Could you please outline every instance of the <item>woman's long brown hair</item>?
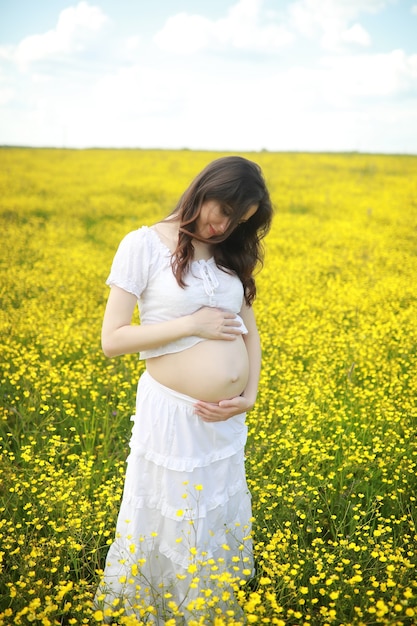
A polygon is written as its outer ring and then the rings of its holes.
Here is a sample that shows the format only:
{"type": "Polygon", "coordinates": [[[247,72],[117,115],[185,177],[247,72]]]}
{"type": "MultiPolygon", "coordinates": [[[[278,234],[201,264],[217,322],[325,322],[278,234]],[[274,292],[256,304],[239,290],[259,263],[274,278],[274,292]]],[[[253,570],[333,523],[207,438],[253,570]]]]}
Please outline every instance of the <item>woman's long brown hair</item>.
{"type": "Polygon", "coordinates": [[[178,243],[172,258],[173,271],[179,286],[186,287],[184,277],[192,262],[194,249],[192,243],[193,238],[213,245],[215,263],[226,271],[236,273],[243,285],[246,304],[251,305],[256,296],[256,286],[253,274],[257,265],[263,263],[263,249],[261,241],[270,229],[273,211],[268,191],[260,168],[257,164],[242,157],[232,156],[217,159],[209,164],[192,182],[180,199],[171,216],[177,216],[180,221],[178,243]],[[203,203],[208,200],[216,200],[230,215],[230,223],[225,233],[221,236],[203,239],[195,234],[196,224],[203,203]],[[247,221],[240,221],[254,204],[259,208],[247,221]]]}

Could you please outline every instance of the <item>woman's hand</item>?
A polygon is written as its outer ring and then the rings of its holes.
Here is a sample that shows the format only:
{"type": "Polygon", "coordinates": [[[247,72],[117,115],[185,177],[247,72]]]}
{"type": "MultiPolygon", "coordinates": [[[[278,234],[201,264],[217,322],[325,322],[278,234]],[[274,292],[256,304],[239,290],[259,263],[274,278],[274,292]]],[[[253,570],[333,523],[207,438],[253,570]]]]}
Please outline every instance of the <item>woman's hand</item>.
{"type": "Polygon", "coordinates": [[[218,403],[213,403],[198,401],[194,406],[195,412],[203,421],[210,422],[214,422],[225,421],[235,416],[248,411],[253,408],[253,403],[251,403],[243,396],[238,396],[227,400],[223,400],[218,403]]]}
{"type": "Polygon", "coordinates": [[[190,334],[206,339],[219,340],[233,340],[237,337],[242,334],[241,325],[235,314],[218,308],[204,306],[190,316],[192,322],[193,328],[190,334]]]}

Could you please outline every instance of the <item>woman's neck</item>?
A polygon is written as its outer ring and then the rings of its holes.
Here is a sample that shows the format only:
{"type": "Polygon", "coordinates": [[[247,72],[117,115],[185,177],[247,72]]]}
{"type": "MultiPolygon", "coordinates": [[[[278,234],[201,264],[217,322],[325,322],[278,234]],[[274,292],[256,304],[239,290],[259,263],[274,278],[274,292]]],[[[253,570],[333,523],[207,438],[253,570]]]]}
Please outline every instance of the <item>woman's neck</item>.
{"type": "MultiPolygon", "coordinates": [[[[160,238],[169,249],[174,252],[178,244],[179,224],[179,220],[175,219],[169,218],[156,224],[154,227],[160,238]]],[[[194,249],[193,260],[209,260],[213,255],[212,245],[208,243],[200,241],[196,239],[192,239],[192,244],[194,249]]]]}
{"type": "Polygon", "coordinates": [[[206,243],[193,239],[192,243],[194,250],[194,260],[208,260],[213,257],[213,252],[211,244],[206,243]]]}

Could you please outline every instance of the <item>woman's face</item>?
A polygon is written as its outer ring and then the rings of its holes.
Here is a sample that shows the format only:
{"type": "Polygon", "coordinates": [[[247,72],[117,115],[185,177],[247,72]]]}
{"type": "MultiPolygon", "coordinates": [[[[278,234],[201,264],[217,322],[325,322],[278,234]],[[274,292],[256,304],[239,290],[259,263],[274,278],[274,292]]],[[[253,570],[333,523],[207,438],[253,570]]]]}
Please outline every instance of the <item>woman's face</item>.
{"type": "MultiPolygon", "coordinates": [[[[209,239],[213,237],[219,236],[224,234],[228,227],[231,219],[232,211],[226,207],[225,207],[218,201],[213,199],[211,200],[206,200],[202,205],[200,213],[196,223],[196,234],[205,239],[209,239]]],[[[248,210],[245,215],[241,218],[240,222],[246,221],[255,214],[258,208],[258,204],[253,204],[248,210]]]]}

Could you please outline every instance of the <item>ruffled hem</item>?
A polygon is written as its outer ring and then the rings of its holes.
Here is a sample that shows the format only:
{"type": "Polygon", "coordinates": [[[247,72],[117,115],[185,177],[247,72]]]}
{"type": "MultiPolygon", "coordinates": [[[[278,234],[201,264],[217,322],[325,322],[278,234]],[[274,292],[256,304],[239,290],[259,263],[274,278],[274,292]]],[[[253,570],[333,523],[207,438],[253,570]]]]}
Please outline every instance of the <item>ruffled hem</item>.
{"type": "Polygon", "coordinates": [[[191,564],[198,563],[202,566],[210,561],[225,570],[231,565],[233,571],[247,569],[252,570],[251,517],[251,502],[249,492],[239,492],[230,498],[226,504],[211,511],[203,518],[189,520],[185,518],[175,520],[161,515],[159,511],[145,507],[132,510],[131,504],[123,500],[117,526],[116,538],[109,551],[106,566],[106,577],[114,577],[116,572],[130,573],[135,563],[141,565],[137,576],[148,576],[147,571],[162,575],[163,580],[173,576],[173,572],[181,574],[187,573],[191,564]],[[168,560],[160,570],[160,558],[161,554],[168,560]]]}
{"type": "Polygon", "coordinates": [[[147,449],[144,447],[135,443],[130,443],[131,453],[127,460],[131,460],[134,456],[138,457],[142,457],[151,462],[168,470],[183,472],[191,472],[195,469],[209,466],[215,462],[224,460],[243,450],[246,442],[246,433],[229,445],[224,447],[219,451],[214,450],[207,453],[202,457],[195,456],[182,458],[177,456],[164,455],[154,450],[147,449]]]}
{"type": "Polygon", "coordinates": [[[133,453],[129,454],[123,497],[123,501],[130,504],[133,510],[145,506],[151,509],[157,509],[161,515],[175,519],[198,519],[206,516],[209,511],[225,505],[235,494],[248,492],[244,463],[244,450],[242,449],[230,456],[213,462],[209,466],[203,465],[184,470],[173,470],[153,462],[146,457],[133,453]]]}
{"type": "Polygon", "coordinates": [[[215,558],[221,554],[224,558],[226,550],[230,550],[234,556],[242,543],[248,540],[251,530],[251,500],[248,492],[237,492],[224,505],[208,511],[204,517],[191,519],[185,516],[179,516],[175,519],[161,514],[159,510],[144,506],[133,510],[131,502],[123,501],[117,526],[116,541],[121,551],[125,550],[133,559],[137,559],[138,554],[147,557],[153,554],[162,553],[182,568],[187,568],[191,560],[204,554],[204,558],[215,558]]]}
{"type": "Polygon", "coordinates": [[[241,492],[246,488],[246,481],[241,481],[232,487],[220,497],[211,499],[207,498],[204,504],[199,504],[192,508],[182,509],[168,504],[161,498],[155,499],[153,495],[141,496],[140,497],[127,494],[123,497],[125,502],[134,509],[140,509],[145,507],[150,509],[155,508],[164,517],[177,520],[191,520],[200,519],[206,517],[209,512],[220,506],[224,506],[230,498],[241,492]]]}

